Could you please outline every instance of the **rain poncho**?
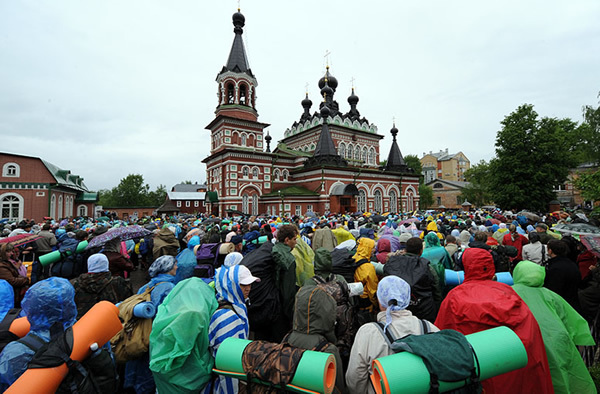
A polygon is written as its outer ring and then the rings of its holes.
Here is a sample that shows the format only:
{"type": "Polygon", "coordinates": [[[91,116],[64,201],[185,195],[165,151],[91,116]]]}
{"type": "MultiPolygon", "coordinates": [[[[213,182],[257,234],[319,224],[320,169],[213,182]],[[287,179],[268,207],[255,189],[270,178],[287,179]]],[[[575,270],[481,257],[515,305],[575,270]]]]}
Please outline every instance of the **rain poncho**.
{"type": "MultiPolygon", "coordinates": [[[[237,265],[230,268],[224,267],[217,269],[215,276],[215,286],[217,293],[217,298],[220,304],[230,304],[232,309],[224,308],[217,309],[213,314],[211,319],[208,333],[209,345],[213,356],[215,356],[219,346],[225,339],[231,337],[243,339],[248,339],[249,329],[248,314],[243,293],[239,281],[241,267],[247,269],[247,267],[237,265]]],[[[215,383],[214,393],[221,394],[232,394],[238,392],[238,383],[237,379],[228,378],[223,376],[219,376],[215,383]]]]}
{"type": "Polygon", "coordinates": [[[296,285],[299,287],[303,286],[306,280],[314,276],[315,274],[313,262],[315,255],[315,253],[311,247],[299,236],[295,247],[291,252],[295,258],[296,266],[296,285]]]}
{"type": "Polygon", "coordinates": [[[2,321],[10,309],[14,308],[14,292],[13,288],[7,281],[0,279],[0,321],[2,321]]]}
{"type": "Polygon", "coordinates": [[[324,247],[331,251],[337,246],[338,242],[336,237],[332,231],[329,227],[323,227],[325,228],[317,229],[315,232],[312,239],[312,245],[313,250],[320,249],[318,248],[324,247]]]}
{"type": "Polygon", "coordinates": [[[207,334],[210,318],[218,306],[212,289],[199,278],[190,278],[179,283],[160,306],[153,323],[153,329],[150,336],[150,367],[152,371],[158,392],[163,393],[199,393],[211,379],[211,373],[214,361],[209,349],[208,336],[207,334]]]}
{"type": "Polygon", "coordinates": [[[513,274],[514,284],[513,288],[526,303],[538,322],[544,341],[554,388],[557,393],[595,393],[595,385],[578,351],[576,346],[591,346],[595,345],[587,321],[573,309],[564,299],[553,292],[543,287],[545,272],[544,267],[529,261],[522,261],[516,265],[513,274]]]}
{"type": "Polygon", "coordinates": [[[390,240],[385,238],[382,238],[378,240],[377,245],[377,252],[376,257],[379,263],[385,264],[388,255],[391,251],[391,244],[390,240]]]}
{"type": "Polygon", "coordinates": [[[439,329],[454,329],[466,335],[499,326],[506,326],[515,332],[523,343],[527,352],[528,362],[526,367],[481,381],[484,391],[489,394],[498,393],[553,393],[552,384],[544,343],[537,321],[525,303],[510,286],[492,280],[495,274],[493,258],[488,251],[477,248],[469,248],[464,252],[462,257],[465,270],[465,282],[451,290],[442,303],[435,324],[439,329]]]}
{"type": "MultiPolygon", "coordinates": [[[[320,248],[314,252],[314,274],[317,275],[326,280],[334,279],[339,281],[346,282],[343,276],[339,275],[332,274],[333,267],[331,253],[325,248],[320,248]]],[[[303,283],[306,285],[315,285],[319,283],[311,278],[303,283]]]]}
{"type": "Polygon", "coordinates": [[[431,265],[437,273],[439,282],[439,288],[444,290],[445,284],[445,269],[453,270],[453,265],[452,260],[444,247],[442,247],[436,233],[430,232],[425,237],[425,245],[421,256],[429,261],[431,265]]]}
{"type": "MultiPolygon", "coordinates": [[[[75,290],[66,278],[52,277],[35,284],[28,290],[22,302],[22,308],[30,323],[31,327],[28,335],[34,335],[46,341],[50,341],[50,329],[54,323],[62,323],[63,330],[71,327],[75,322],[77,311],[74,300],[75,290]]],[[[8,344],[0,355],[0,391],[2,391],[17,380],[26,369],[28,364],[34,355],[34,351],[22,343],[15,341],[8,344]]]]}
{"type": "MultiPolygon", "coordinates": [[[[435,233],[436,235],[439,239],[443,239],[443,235],[439,232],[436,222],[432,221],[429,221],[427,225],[428,235],[430,231],[431,232],[435,233]]],[[[422,239],[424,239],[424,232],[423,232],[418,236],[422,239]]]]}
{"type": "Polygon", "coordinates": [[[337,240],[338,245],[345,241],[350,240],[355,240],[355,238],[350,231],[349,231],[342,227],[339,227],[333,230],[332,231],[332,232],[335,236],[337,240]]]}
{"type": "Polygon", "coordinates": [[[372,312],[373,307],[377,305],[376,293],[377,289],[378,281],[374,266],[370,262],[372,251],[375,245],[375,241],[369,238],[360,238],[358,241],[357,251],[353,258],[356,262],[366,259],[367,261],[356,268],[354,275],[354,281],[363,283],[364,291],[360,297],[361,299],[361,305],[366,305],[366,300],[370,301],[371,305],[362,307],[372,312]]]}
{"type": "Polygon", "coordinates": [[[179,253],[176,258],[177,262],[177,269],[175,277],[176,277],[176,283],[189,278],[193,276],[194,267],[196,266],[197,262],[196,257],[192,250],[186,248],[179,253]]]}
{"type": "Polygon", "coordinates": [[[169,255],[173,256],[177,255],[179,248],[179,242],[172,231],[164,227],[155,235],[154,240],[153,248],[152,252],[155,259],[161,256],[165,255],[169,255]]]}

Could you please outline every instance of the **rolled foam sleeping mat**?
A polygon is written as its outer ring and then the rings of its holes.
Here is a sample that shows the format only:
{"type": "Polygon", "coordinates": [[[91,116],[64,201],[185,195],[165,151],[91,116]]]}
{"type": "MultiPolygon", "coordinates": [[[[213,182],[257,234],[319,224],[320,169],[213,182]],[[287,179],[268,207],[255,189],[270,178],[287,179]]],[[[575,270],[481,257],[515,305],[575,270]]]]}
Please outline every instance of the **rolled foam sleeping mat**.
{"type": "Polygon", "coordinates": [[[28,317],[21,317],[21,318],[14,319],[9,328],[9,331],[21,338],[25,336],[29,333],[30,329],[30,324],[27,318],[28,317]]]}
{"type": "MultiPolygon", "coordinates": [[[[525,348],[519,337],[508,327],[502,326],[467,335],[466,338],[473,348],[476,369],[480,379],[483,380],[527,366],[528,359],[525,348]]],[[[421,357],[408,352],[401,352],[388,356],[379,358],[373,361],[371,379],[377,394],[391,394],[404,392],[411,393],[428,393],[430,389],[430,375],[421,357]]],[[[456,389],[465,385],[465,381],[455,382],[439,381],[439,391],[443,392],[456,389]]]]}
{"type": "Polygon", "coordinates": [[[148,319],[149,318],[153,318],[156,314],[156,309],[155,305],[151,302],[141,302],[134,306],[133,310],[133,314],[135,317],[148,319]]]}
{"type": "MultiPolygon", "coordinates": [[[[268,241],[268,237],[265,235],[264,236],[260,236],[259,238],[252,241],[249,243],[262,244],[268,241]]],[[[243,240],[243,245],[245,245],[247,243],[246,240],[243,240]]]]}
{"type": "MultiPolygon", "coordinates": [[[[119,318],[119,310],[115,305],[107,301],[101,301],[96,304],[78,321],[73,326],[73,347],[70,358],[76,361],[82,361],[91,354],[90,346],[97,344],[100,348],[122,329],[122,324],[119,318]]],[[[33,369],[28,369],[4,392],[10,394],[48,394],[55,393],[68,371],[68,366],[64,363],[58,367],[33,369]]]]}
{"type": "MultiPolygon", "coordinates": [[[[42,266],[44,266],[60,261],[62,257],[60,251],[54,251],[47,254],[43,255],[39,257],[39,261],[42,266]]],[[[77,245],[75,253],[82,253],[88,245],[88,241],[81,241],[77,245]]],[[[71,254],[70,252],[66,252],[67,256],[71,254]]]]}
{"type": "Polygon", "coordinates": [[[376,274],[379,275],[383,275],[384,273],[383,271],[384,265],[378,262],[373,262],[373,261],[371,262],[375,268],[376,274]]]}
{"type": "MultiPolygon", "coordinates": [[[[455,286],[463,283],[464,279],[464,271],[456,271],[445,269],[445,275],[446,285],[455,286]]],[[[496,280],[501,283],[513,286],[514,282],[512,276],[509,272],[498,272],[494,275],[496,275],[496,280]]]]}
{"type": "Polygon", "coordinates": [[[349,293],[350,291],[350,296],[359,296],[363,294],[364,292],[364,287],[362,283],[360,282],[351,282],[353,283],[348,283],[349,293]]]}
{"type": "MultiPolygon", "coordinates": [[[[297,367],[296,372],[290,384],[285,387],[288,390],[300,393],[311,394],[331,394],[335,386],[336,370],[335,358],[331,354],[307,350],[303,354],[297,367]]],[[[247,377],[244,371],[242,363],[242,356],[245,348],[252,341],[236,338],[227,338],[222,342],[217,351],[215,359],[215,367],[212,371],[218,374],[235,378],[246,381],[247,377]]],[[[252,379],[253,382],[270,386],[270,383],[252,379]]]]}

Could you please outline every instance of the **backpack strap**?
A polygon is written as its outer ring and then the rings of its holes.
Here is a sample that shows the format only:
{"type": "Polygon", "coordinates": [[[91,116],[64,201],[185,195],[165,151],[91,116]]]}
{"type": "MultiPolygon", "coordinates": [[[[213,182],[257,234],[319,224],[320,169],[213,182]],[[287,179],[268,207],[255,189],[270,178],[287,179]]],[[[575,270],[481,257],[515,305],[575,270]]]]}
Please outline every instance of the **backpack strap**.
{"type": "Polygon", "coordinates": [[[7,313],[4,318],[0,323],[0,332],[7,331],[8,331],[13,321],[17,318],[21,311],[21,309],[19,308],[11,308],[7,313]]]}
{"type": "Polygon", "coordinates": [[[419,319],[420,323],[421,323],[422,331],[422,335],[430,333],[430,331],[428,323],[424,320],[419,319]]]}
{"type": "Polygon", "coordinates": [[[34,334],[30,334],[16,341],[24,345],[30,349],[35,353],[47,343],[45,341],[34,334]]]}
{"type": "Polygon", "coordinates": [[[383,336],[385,338],[386,342],[390,348],[392,347],[392,343],[394,343],[396,339],[391,333],[389,330],[384,330],[385,325],[383,323],[379,322],[375,322],[375,324],[383,336]]]}

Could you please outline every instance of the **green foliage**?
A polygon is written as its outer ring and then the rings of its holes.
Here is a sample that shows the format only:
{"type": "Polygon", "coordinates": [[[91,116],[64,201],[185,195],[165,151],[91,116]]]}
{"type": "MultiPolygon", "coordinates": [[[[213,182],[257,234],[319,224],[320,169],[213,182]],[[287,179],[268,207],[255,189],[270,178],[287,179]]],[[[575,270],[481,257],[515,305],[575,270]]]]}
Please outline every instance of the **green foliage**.
{"type": "Polygon", "coordinates": [[[420,209],[426,209],[432,206],[434,202],[433,195],[433,190],[431,187],[427,186],[424,184],[420,184],[419,187],[420,205],[420,209]]]}
{"type": "Polygon", "coordinates": [[[491,174],[489,185],[494,197],[494,202],[504,209],[526,209],[544,211],[550,200],[555,199],[554,186],[563,183],[567,178],[569,169],[578,165],[579,128],[576,122],[569,119],[539,118],[532,105],[527,104],[521,106],[502,121],[502,128],[498,133],[496,139],[496,157],[489,162],[489,170],[491,174]]]}
{"type": "Polygon", "coordinates": [[[600,363],[595,363],[595,364],[588,368],[589,372],[596,387],[597,391],[600,391],[600,363]]]}
{"type": "MultiPolygon", "coordinates": [[[[422,172],[422,167],[421,163],[419,159],[416,155],[406,155],[404,158],[405,162],[408,167],[413,169],[415,172],[415,174],[420,175],[422,172]]],[[[420,180],[420,183],[423,184],[424,180],[423,176],[420,180]]]]}
{"type": "Polygon", "coordinates": [[[600,200],[600,170],[590,173],[580,173],[575,181],[575,186],[580,190],[582,197],[586,200],[593,200],[595,201],[600,200]]]}
{"type": "Polygon", "coordinates": [[[99,204],[106,207],[123,207],[146,206],[158,206],[163,203],[166,197],[166,189],[164,185],[159,185],[155,191],[150,191],[149,185],[144,183],[144,179],[142,175],[136,174],[131,174],[121,180],[119,185],[109,190],[100,190],[99,204]]]}
{"type": "Polygon", "coordinates": [[[582,152],[581,162],[587,162],[600,163],[600,105],[596,108],[588,105],[583,107],[583,116],[584,120],[580,130],[581,146],[581,154],[582,152]]]}
{"type": "Polygon", "coordinates": [[[461,200],[467,200],[475,206],[481,206],[490,204],[493,200],[493,195],[491,191],[490,182],[492,175],[490,171],[490,164],[482,160],[477,164],[473,165],[470,169],[465,172],[465,179],[470,184],[463,188],[461,195],[461,200]]]}
{"type": "Polygon", "coordinates": [[[185,180],[187,181],[182,181],[181,184],[192,184],[192,181],[190,180],[185,180]]]}

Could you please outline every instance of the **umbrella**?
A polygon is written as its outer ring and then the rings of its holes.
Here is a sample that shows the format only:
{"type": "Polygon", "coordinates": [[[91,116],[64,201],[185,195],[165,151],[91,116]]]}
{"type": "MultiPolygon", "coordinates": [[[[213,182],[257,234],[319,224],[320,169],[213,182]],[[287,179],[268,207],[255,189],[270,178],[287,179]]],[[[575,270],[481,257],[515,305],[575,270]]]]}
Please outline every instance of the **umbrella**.
{"type": "Polygon", "coordinates": [[[586,235],[600,236],[600,228],[588,224],[582,223],[574,223],[570,224],[559,224],[553,227],[552,229],[561,233],[569,235],[571,234],[586,235]]]}
{"type": "Polygon", "coordinates": [[[305,216],[308,217],[316,217],[316,214],[312,211],[307,211],[305,216]]]}
{"type": "Polygon", "coordinates": [[[518,215],[523,216],[530,220],[535,221],[533,222],[538,222],[541,220],[540,216],[528,211],[522,211],[517,214],[518,215]]]}
{"type": "Polygon", "coordinates": [[[600,258],[600,235],[598,236],[585,235],[580,238],[580,240],[585,247],[595,255],[600,258]]]}
{"type": "Polygon", "coordinates": [[[492,224],[497,224],[497,225],[501,224],[501,221],[497,219],[489,219],[492,224]]]}
{"type": "Polygon", "coordinates": [[[409,223],[417,222],[420,220],[417,218],[408,218],[410,219],[406,219],[399,222],[398,224],[402,224],[409,223]]]}
{"type": "Polygon", "coordinates": [[[378,223],[387,220],[387,218],[382,215],[373,215],[371,218],[373,222],[377,224],[378,223]]]}
{"type": "Polygon", "coordinates": [[[11,244],[15,247],[34,241],[43,237],[36,234],[32,234],[26,233],[28,234],[18,234],[14,236],[1,239],[0,240],[0,244],[10,243],[11,244]]]}
{"type": "Polygon", "coordinates": [[[89,243],[86,249],[88,249],[99,246],[103,245],[109,241],[114,239],[118,237],[123,241],[146,236],[153,233],[152,232],[138,225],[132,225],[134,226],[121,227],[114,229],[112,229],[104,233],[93,238],[89,243]]]}

